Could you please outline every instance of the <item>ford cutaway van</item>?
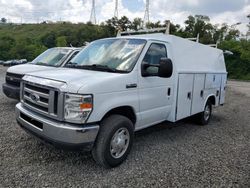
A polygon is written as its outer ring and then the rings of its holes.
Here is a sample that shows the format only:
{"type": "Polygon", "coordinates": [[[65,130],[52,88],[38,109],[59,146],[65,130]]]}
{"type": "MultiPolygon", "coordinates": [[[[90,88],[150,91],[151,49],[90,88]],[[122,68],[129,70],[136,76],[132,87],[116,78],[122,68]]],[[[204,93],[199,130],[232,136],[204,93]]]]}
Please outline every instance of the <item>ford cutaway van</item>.
{"type": "Polygon", "coordinates": [[[26,74],[21,84],[21,102],[16,105],[16,115],[17,121],[22,128],[31,134],[45,141],[58,146],[88,149],[92,151],[93,157],[97,163],[107,168],[117,166],[125,160],[132,146],[134,132],[165,121],[174,122],[192,116],[196,116],[197,122],[202,125],[208,124],[212,113],[212,106],[223,105],[225,100],[225,88],[227,76],[223,52],[218,49],[175,36],[158,33],[153,34],[126,36],[98,40],[91,43],[83,50],[65,67],[26,74]]]}

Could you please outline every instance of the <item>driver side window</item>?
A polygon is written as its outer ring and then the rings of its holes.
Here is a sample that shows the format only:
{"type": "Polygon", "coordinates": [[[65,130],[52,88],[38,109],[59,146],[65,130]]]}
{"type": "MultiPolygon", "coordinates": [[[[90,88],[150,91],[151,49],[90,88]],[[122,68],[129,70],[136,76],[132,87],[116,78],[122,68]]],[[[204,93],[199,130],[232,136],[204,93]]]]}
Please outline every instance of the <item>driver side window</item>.
{"type": "MultiPolygon", "coordinates": [[[[156,43],[152,43],[147,52],[143,60],[143,64],[159,65],[160,59],[163,58],[167,58],[167,53],[166,46],[164,44],[156,43]]],[[[146,70],[147,73],[152,76],[156,76],[158,73],[158,67],[155,67],[149,66],[146,70]]]]}

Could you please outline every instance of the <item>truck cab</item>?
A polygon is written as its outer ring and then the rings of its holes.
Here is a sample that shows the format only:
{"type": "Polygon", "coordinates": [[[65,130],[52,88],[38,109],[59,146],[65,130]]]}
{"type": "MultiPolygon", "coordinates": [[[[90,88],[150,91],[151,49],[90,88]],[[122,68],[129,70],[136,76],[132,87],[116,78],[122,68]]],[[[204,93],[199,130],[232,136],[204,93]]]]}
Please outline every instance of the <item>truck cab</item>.
{"type": "Polygon", "coordinates": [[[19,100],[20,96],[20,83],[23,76],[27,73],[39,71],[52,69],[63,66],[73,58],[81,49],[77,48],[74,48],[59,47],[55,48],[52,48],[47,50],[41,54],[35,59],[31,62],[26,64],[13,66],[13,67],[8,68],[6,75],[6,83],[3,84],[3,91],[6,96],[10,98],[19,100]]]}
{"type": "Polygon", "coordinates": [[[39,138],[57,146],[86,148],[92,151],[93,157],[98,164],[108,168],[117,166],[125,160],[132,146],[134,132],[165,121],[175,122],[187,117],[196,116],[197,122],[202,125],[208,124],[212,111],[212,106],[218,106],[224,103],[226,75],[227,75],[222,51],[178,37],[159,33],[155,34],[138,35],[101,39],[93,42],[76,56],[67,66],[53,70],[35,72],[25,75],[21,84],[21,102],[16,105],[16,116],[18,124],[29,133],[35,135],[39,138]]]}

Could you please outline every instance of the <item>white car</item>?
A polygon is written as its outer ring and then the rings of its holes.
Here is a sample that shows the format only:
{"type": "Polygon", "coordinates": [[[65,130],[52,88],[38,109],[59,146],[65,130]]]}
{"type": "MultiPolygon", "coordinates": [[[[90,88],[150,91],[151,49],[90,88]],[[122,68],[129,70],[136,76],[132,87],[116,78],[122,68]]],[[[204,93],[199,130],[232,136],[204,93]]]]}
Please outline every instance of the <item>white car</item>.
{"type": "Polygon", "coordinates": [[[134,132],[165,121],[174,122],[193,115],[197,116],[197,121],[204,126],[209,122],[212,111],[212,105],[216,106],[224,104],[226,79],[227,75],[223,51],[192,41],[171,35],[157,34],[148,34],[104,39],[98,40],[93,42],[76,56],[67,67],[31,73],[24,76],[21,88],[21,102],[16,105],[16,115],[17,121],[22,128],[41,139],[58,146],[87,148],[92,151],[93,156],[97,163],[107,168],[117,166],[125,160],[132,146],[134,132]]]}
{"type": "MultiPolygon", "coordinates": [[[[26,64],[13,66],[8,69],[6,75],[6,83],[3,84],[3,91],[6,96],[10,98],[17,99],[19,99],[20,95],[20,83],[23,76],[27,73],[29,73],[43,70],[47,70],[56,68],[61,67],[63,66],[73,58],[81,49],[77,48],[59,47],[55,48],[48,49],[31,62],[26,64]]],[[[25,60],[24,59],[20,60],[20,61],[24,62],[25,60]]]]}

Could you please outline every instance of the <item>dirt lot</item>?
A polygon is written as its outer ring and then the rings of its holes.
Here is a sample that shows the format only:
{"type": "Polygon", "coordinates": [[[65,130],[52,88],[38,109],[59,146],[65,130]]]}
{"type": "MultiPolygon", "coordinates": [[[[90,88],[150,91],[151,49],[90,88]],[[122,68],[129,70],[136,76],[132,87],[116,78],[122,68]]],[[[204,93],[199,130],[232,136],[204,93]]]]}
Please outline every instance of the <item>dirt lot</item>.
{"type": "MultiPolygon", "coordinates": [[[[127,161],[117,168],[109,170],[106,170],[97,166],[91,157],[90,153],[82,152],[72,152],[62,151],[48,146],[41,143],[21,130],[16,123],[14,113],[14,109],[16,101],[6,98],[0,88],[0,187],[131,187],[233,187],[250,187],[250,98],[249,93],[250,83],[230,82],[227,90],[226,103],[224,107],[214,109],[214,115],[209,125],[204,127],[195,125],[190,121],[184,121],[174,124],[166,123],[152,127],[136,133],[135,140],[132,150],[127,161]]],[[[3,84],[6,69],[0,66],[0,84],[3,84]]]]}

